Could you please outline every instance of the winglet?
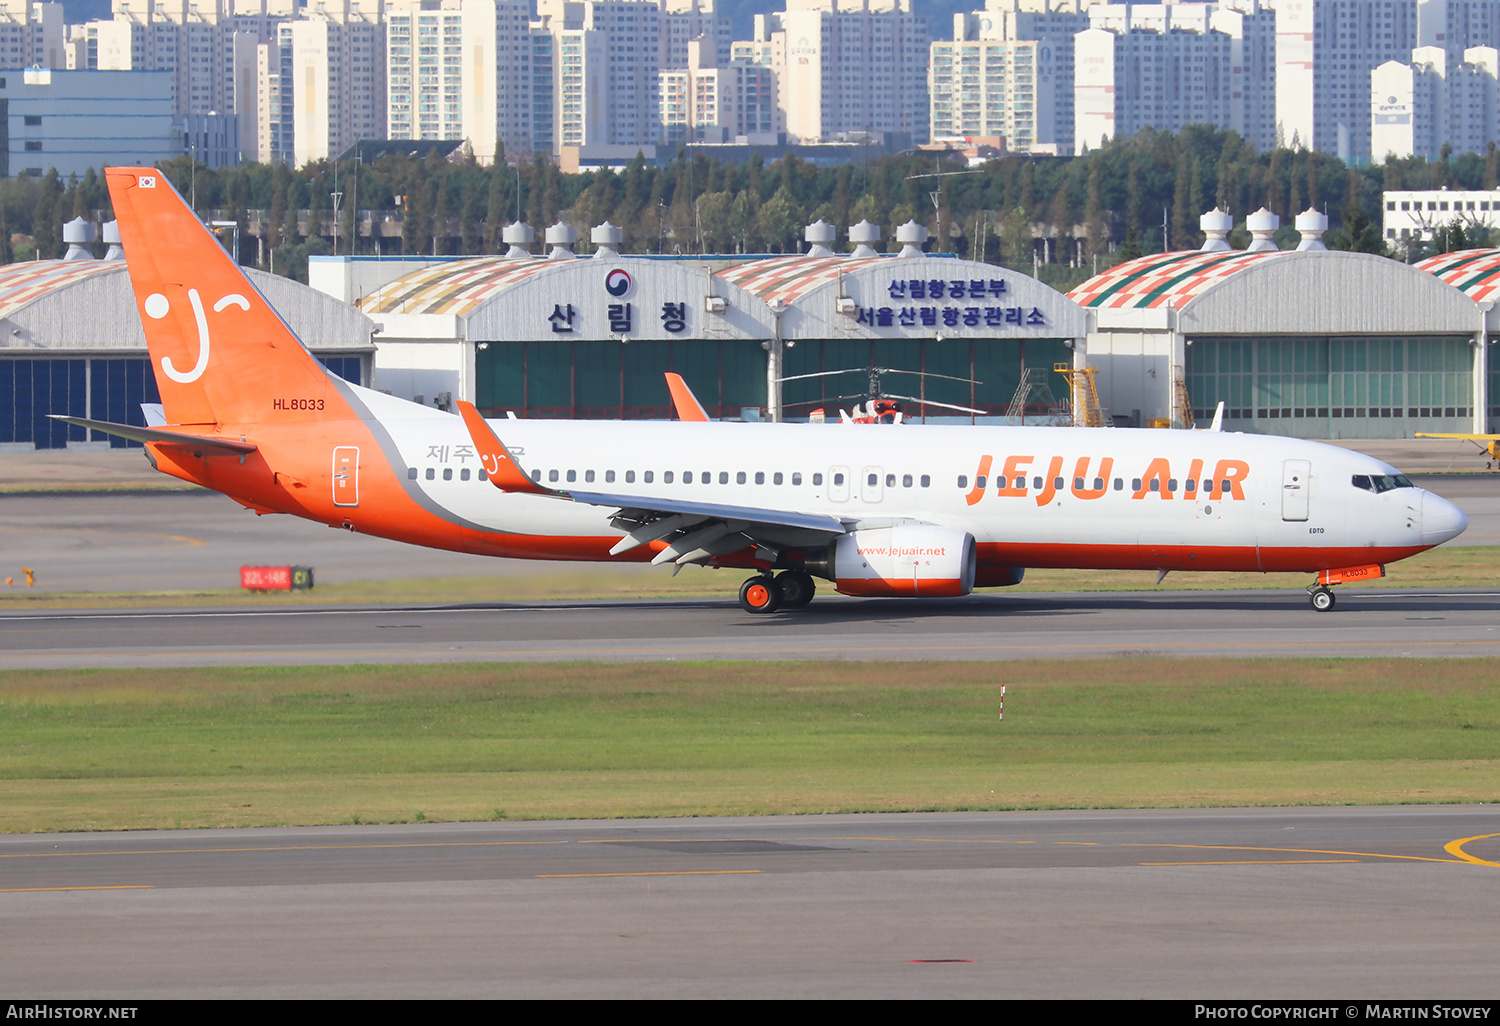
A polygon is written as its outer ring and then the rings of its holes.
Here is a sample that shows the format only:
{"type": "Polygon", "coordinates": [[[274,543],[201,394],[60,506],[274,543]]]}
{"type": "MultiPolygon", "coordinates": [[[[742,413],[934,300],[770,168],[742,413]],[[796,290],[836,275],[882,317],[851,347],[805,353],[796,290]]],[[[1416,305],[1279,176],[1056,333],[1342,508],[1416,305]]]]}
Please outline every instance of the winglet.
{"type": "Polygon", "coordinates": [[[665,376],[679,420],[686,422],[707,422],[710,418],[682,377],[675,372],[667,372],[665,376]]]}
{"type": "Polygon", "coordinates": [[[516,463],[509,451],[472,404],[459,399],[457,406],[478,452],[482,466],[493,484],[502,491],[558,496],[562,494],[546,488],[532,480],[516,463]]]}
{"type": "Polygon", "coordinates": [[[1215,432],[1222,432],[1223,428],[1223,421],[1225,410],[1225,402],[1221,400],[1217,406],[1211,427],[1208,430],[1215,432]]]}

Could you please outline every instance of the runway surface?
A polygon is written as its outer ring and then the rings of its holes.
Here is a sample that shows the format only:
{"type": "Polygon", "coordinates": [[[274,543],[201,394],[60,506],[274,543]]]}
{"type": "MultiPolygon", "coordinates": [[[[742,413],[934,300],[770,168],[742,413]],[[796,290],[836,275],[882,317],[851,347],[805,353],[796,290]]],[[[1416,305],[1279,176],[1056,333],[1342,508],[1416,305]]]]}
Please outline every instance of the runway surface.
{"type": "MultiPolygon", "coordinates": [[[[1029,813],[358,827],[0,837],[0,990],[32,998],[627,996],[1500,998],[1493,953],[1500,938],[1500,806],[1415,808],[1029,813]]],[[[1006,659],[1168,654],[1186,656],[1500,656],[1500,588],[1431,591],[1348,589],[1332,614],[1312,614],[1302,592],[1174,592],[981,596],[945,602],[862,601],[823,596],[799,616],[749,617],[731,599],[361,609],[71,611],[0,616],[0,668],[593,659],[1006,659]]],[[[0,560],[39,567],[39,589],[233,588],[241,563],[313,564],[322,581],[549,572],[549,566],[432,552],[277,517],[256,518],[218,495],[0,496],[0,560]]],[[[1425,482],[1471,513],[1463,544],[1500,544],[1500,476],[1425,482]]]]}
{"type": "MultiPolygon", "coordinates": [[[[315,567],[319,583],[471,576],[524,576],[556,572],[558,565],[437,551],[342,531],[283,515],[256,516],[221,494],[193,491],[141,493],[73,493],[0,495],[0,576],[19,579],[22,565],[35,569],[37,592],[82,591],[115,592],[238,588],[240,565],[303,565],[315,567]]],[[[1427,475],[1418,482],[1457,503],[1470,516],[1470,528],[1454,542],[1463,546],[1500,544],[1500,475],[1427,475]]],[[[626,575],[665,575],[668,570],[631,564],[601,571],[626,575]]]]}
{"type": "Polygon", "coordinates": [[[1303,592],[1184,592],[988,595],[951,600],[856,600],[822,597],[804,612],[766,616],[746,614],[731,600],[650,601],[356,609],[67,611],[0,615],[0,668],[126,667],[507,661],[720,659],[965,660],[1057,659],[1124,655],[1417,657],[1500,656],[1500,590],[1466,589],[1426,592],[1345,589],[1334,612],[1313,613],[1303,592]]]}
{"type": "Polygon", "coordinates": [[[331,828],[0,837],[1,990],[29,997],[614,997],[753,996],[891,997],[1500,998],[1493,956],[1500,925],[1500,807],[1448,807],[945,814],[331,828]]]}

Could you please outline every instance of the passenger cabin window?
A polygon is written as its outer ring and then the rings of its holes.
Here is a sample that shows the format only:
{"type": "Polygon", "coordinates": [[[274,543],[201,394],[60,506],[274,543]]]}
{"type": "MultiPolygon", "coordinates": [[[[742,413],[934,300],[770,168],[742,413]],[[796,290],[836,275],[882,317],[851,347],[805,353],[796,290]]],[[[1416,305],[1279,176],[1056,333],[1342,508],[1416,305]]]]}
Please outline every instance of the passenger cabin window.
{"type": "Polygon", "coordinates": [[[586,483],[592,483],[595,479],[595,471],[591,470],[586,470],[584,479],[586,483]]]}
{"type": "Polygon", "coordinates": [[[467,481],[471,479],[471,472],[469,468],[463,468],[460,472],[460,480],[467,481]]]}
{"type": "Polygon", "coordinates": [[[968,479],[966,475],[960,475],[957,479],[957,487],[961,490],[966,490],[968,487],[968,479]]]}
{"type": "MultiPolygon", "coordinates": [[[[812,476],[812,484],[815,486],[821,486],[823,483],[823,475],[820,473],[814,473],[812,476]]],[[[801,483],[797,479],[800,475],[794,475],[794,484],[801,483]]]]}
{"type": "MultiPolygon", "coordinates": [[[[649,484],[653,482],[654,472],[648,470],[643,473],[643,482],[649,484]]],[[[667,472],[664,476],[664,483],[671,483],[670,472],[667,472]]]]}
{"type": "Polygon", "coordinates": [[[779,486],[783,484],[784,477],[782,472],[774,472],[772,479],[772,483],[777,486],[779,486]]]}
{"type": "Polygon", "coordinates": [[[930,487],[931,480],[930,475],[921,475],[920,482],[921,487],[926,488],[930,487]]]}
{"type": "Polygon", "coordinates": [[[443,473],[443,480],[450,481],[453,479],[453,473],[452,468],[444,468],[443,473]]]}
{"type": "Polygon", "coordinates": [[[419,474],[418,468],[410,467],[407,475],[409,480],[415,480],[418,478],[419,474]]]}
{"type": "Polygon", "coordinates": [[[614,483],[616,479],[616,472],[613,470],[607,470],[605,473],[605,483],[614,483]]]}
{"type": "Polygon", "coordinates": [[[426,469],[425,476],[426,480],[435,480],[435,469],[430,467],[426,469]]]}

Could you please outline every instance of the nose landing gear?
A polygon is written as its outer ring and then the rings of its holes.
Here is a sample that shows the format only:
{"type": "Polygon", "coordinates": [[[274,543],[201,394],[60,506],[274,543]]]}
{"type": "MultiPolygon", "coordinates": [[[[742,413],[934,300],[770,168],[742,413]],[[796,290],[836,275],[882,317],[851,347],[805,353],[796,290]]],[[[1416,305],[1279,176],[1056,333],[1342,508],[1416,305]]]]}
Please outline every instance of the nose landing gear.
{"type": "Polygon", "coordinates": [[[1331,610],[1335,604],[1335,595],[1327,586],[1318,585],[1308,588],[1311,608],[1316,611],[1323,612],[1331,610]]]}

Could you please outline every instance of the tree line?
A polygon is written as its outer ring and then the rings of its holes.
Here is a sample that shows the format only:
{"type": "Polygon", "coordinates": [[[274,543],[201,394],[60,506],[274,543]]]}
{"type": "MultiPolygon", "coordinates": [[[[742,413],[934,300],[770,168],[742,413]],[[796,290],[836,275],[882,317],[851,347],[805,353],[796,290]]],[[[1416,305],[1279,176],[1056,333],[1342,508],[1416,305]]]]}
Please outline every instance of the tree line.
{"type": "MultiPolygon", "coordinates": [[[[660,167],[638,157],[622,169],[566,174],[542,157],[483,165],[471,158],[386,156],[372,162],[313,162],[299,169],[261,164],[212,171],[184,157],[162,164],[162,170],[202,216],[239,224],[240,258],[304,280],[309,254],[374,252],[375,240],[355,229],[372,212],[400,225],[399,236],[382,240],[382,253],[484,254],[502,252],[501,230],[518,219],[541,233],[558,220],[579,228],[579,252],[589,252],[588,229],[607,220],[624,230],[623,253],[787,253],[801,250],[803,226],[820,219],[834,225],[843,241],[850,225],[866,219],[880,226],[889,249],[897,226],[913,220],[930,229],[929,249],[1010,266],[1064,287],[1125,258],[1201,245],[1198,216],[1216,205],[1236,219],[1231,244],[1247,245],[1244,217],[1263,206],[1282,217],[1282,245],[1287,245],[1296,213],[1315,207],[1330,216],[1329,245],[1414,260],[1436,249],[1489,244],[1489,233],[1475,223],[1446,225],[1435,240],[1392,250],[1379,231],[1382,191],[1406,189],[1493,189],[1500,185],[1500,151],[1390,160],[1381,165],[1349,166],[1331,155],[1283,148],[1259,154],[1234,131],[1191,125],[1176,134],[1149,130],[1073,158],[1010,156],[970,169],[956,156],[911,153],[834,166],[818,166],[796,157],[729,163],[684,151],[660,167]]],[[[0,181],[0,262],[62,256],[62,223],[79,216],[96,221],[112,217],[103,178],[93,171],[63,180],[55,173],[0,181]]]]}

